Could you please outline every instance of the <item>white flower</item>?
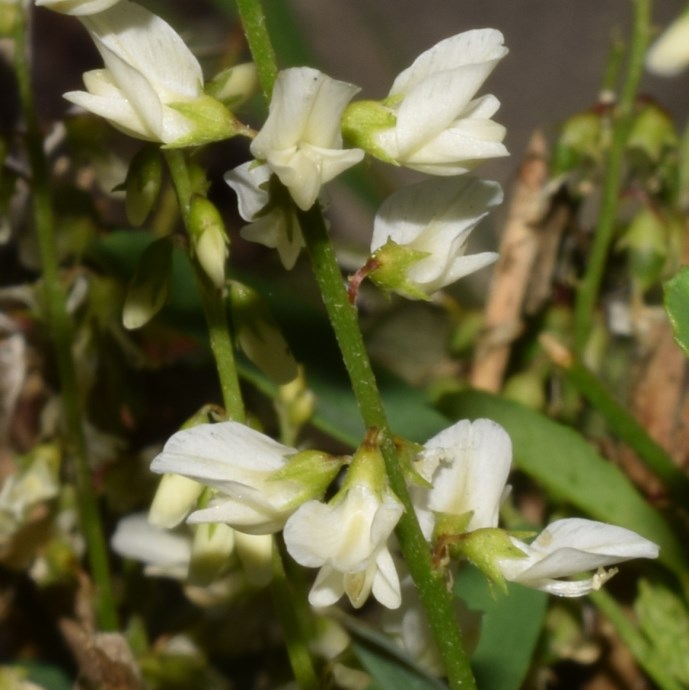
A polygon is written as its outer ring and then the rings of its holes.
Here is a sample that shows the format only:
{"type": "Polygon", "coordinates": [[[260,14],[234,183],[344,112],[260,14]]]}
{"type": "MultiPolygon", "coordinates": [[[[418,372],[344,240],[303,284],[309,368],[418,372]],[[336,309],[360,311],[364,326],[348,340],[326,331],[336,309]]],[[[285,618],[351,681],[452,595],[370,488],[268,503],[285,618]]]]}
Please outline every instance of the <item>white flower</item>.
{"type": "Polygon", "coordinates": [[[572,518],[555,521],[541,532],[535,540],[528,545],[516,539],[512,539],[514,545],[526,554],[525,558],[503,559],[498,564],[503,576],[508,580],[560,596],[567,597],[582,596],[600,588],[615,572],[599,570],[606,566],[637,558],[657,558],[659,551],[658,546],[634,532],[621,527],[579,518],[572,518]],[[558,578],[569,577],[590,570],[597,570],[593,576],[583,580],[563,581],[558,578]]]}
{"type": "Polygon", "coordinates": [[[340,118],[346,105],[358,90],[355,86],[331,78],[315,69],[303,67],[281,71],[275,83],[267,121],[250,146],[253,157],[265,161],[288,189],[297,206],[306,211],[315,203],[322,185],[363,159],[364,152],[358,149],[342,149],[340,118]]]}
{"type": "Polygon", "coordinates": [[[502,201],[502,192],[499,184],[469,177],[465,178],[432,179],[399,190],[386,199],[375,217],[371,250],[387,272],[394,269],[396,245],[405,248],[412,262],[401,263],[402,275],[397,272],[390,278],[381,279],[373,272],[371,278],[383,286],[413,298],[425,297],[457,280],[494,262],[499,257],[494,251],[465,255],[469,237],[474,228],[490,209],[502,201]]]}
{"type": "Polygon", "coordinates": [[[468,31],[443,40],[421,55],[396,78],[387,98],[382,104],[394,119],[394,127],[384,127],[382,121],[371,133],[372,153],[384,159],[433,175],[454,175],[466,172],[485,159],[509,155],[502,142],[506,129],[490,119],[499,108],[499,100],[491,94],[474,99],[477,91],[499,62],[507,53],[501,33],[493,28],[468,31]]]}
{"type": "Polygon", "coordinates": [[[284,530],[284,537],[287,550],[296,561],[304,566],[320,568],[314,584],[309,594],[309,602],[317,608],[333,604],[346,593],[353,607],[358,608],[362,606],[371,592],[380,603],[389,608],[397,608],[401,601],[399,580],[395,566],[386,544],[403,511],[402,505],[392,493],[385,489],[381,496],[365,483],[353,483],[328,504],[316,501],[305,502],[287,521],[284,530]]]}
{"type": "Polygon", "coordinates": [[[198,143],[233,135],[232,118],[220,103],[203,94],[203,78],[200,65],[178,34],[166,22],[134,2],[122,1],[103,11],[80,17],[104,60],[105,68],[84,73],[84,81],[87,91],[75,91],[64,94],[67,100],[109,120],[117,128],[134,137],[170,144],[198,143]]]}
{"type": "Polygon", "coordinates": [[[225,173],[224,179],[237,195],[239,212],[242,218],[250,224],[241,229],[240,234],[244,239],[277,249],[282,265],[289,270],[294,266],[304,243],[299,222],[291,204],[280,203],[278,199],[271,201],[268,186],[272,171],[267,164],[259,165],[253,160],[225,173]]]}
{"type": "Polygon", "coordinates": [[[152,461],[151,470],[158,473],[175,473],[183,475],[216,489],[218,495],[207,508],[195,511],[188,518],[189,523],[212,522],[224,522],[242,531],[254,534],[265,534],[278,531],[293,509],[291,505],[303,489],[295,482],[269,479],[272,473],[284,467],[288,457],[298,452],[236,421],[215,424],[203,424],[177,432],[168,440],[161,453],[152,461]]]}
{"type": "Polygon", "coordinates": [[[54,11],[70,15],[80,16],[99,13],[111,7],[122,0],[36,0],[36,5],[45,7],[54,11]]]}
{"type": "Polygon", "coordinates": [[[315,451],[299,453],[293,448],[281,444],[263,434],[237,422],[225,422],[216,424],[203,424],[177,432],[168,441],[159,455],[152,461],[151,468],[154,472],[180,474],[212,487],[218,492],[206,508],[193,512],[187,519],[188,523],[219,522],[228,524],[239,531],[251,534],[269,534],[280,530],[288,516],[303,502],[322,495],[341,465],[340,461],[315,451]]]}
{"type": "Polygon", "coordinates": [[[689,12],[684,11],[651,46],[646,57],[646,66],[649,71],[661,76],[670,77],[677,75],[689,65],[689,12]]]}

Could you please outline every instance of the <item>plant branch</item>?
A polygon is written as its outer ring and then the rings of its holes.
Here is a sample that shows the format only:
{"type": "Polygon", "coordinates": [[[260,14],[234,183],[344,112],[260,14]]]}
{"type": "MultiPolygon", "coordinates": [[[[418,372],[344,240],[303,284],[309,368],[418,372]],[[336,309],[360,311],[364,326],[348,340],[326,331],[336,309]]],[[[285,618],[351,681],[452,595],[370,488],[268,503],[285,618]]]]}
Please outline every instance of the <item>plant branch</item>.
{"type": "Polygon", "coordinates": [[[117,630],[118,622],[110,575],[107,547],[96,495],[92,482],[83,424],[83,414],[72,347],[74,340],[73,327],[67,309],[66,289],[61,280],[54,231],[55,226],[48,165],[43,149],[43,143],[33,98],[27,42],[29,5],[21,2],[17,7],[17,16],[14,33],[15,43],[15,60],[14,67],[26,124],[26,139],[32,174],[34,224],[38,238],[43,276],[41,299],[57,362],[63,407],[65,413],[70,450],[74,460],[74,473],[76,482],[79,522],[87,544],[87,554],[96,590],[95,608],[98,625],[103,630],[117,630]]]}
{"type": "Polygon", "coordinates": [[[624,151],[633,117],[636,97],[643,69],[643,63],[650,36],[651,0],[632,0],[634,8],[634,24],[631,51],[626,75],[617,112],[614,118],[612,138],[603,185],[601,209],[586,272],[577,291],[574,319],[575,350],[581,357],[593,325],[595,309],[609,252],[613,237],[622,177],[624,151]]]}

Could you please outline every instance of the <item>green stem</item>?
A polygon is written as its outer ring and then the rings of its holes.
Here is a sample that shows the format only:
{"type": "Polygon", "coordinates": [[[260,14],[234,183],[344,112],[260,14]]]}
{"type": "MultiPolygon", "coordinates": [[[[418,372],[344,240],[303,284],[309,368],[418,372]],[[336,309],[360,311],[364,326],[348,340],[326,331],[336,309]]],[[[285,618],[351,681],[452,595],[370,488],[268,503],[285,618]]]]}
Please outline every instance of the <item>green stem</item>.
{"type": "Polygon", "coordinates": [[[613,598],[604,590],[593,592],[590,596],[594,603],[613,625],[621,639],[632,653],[640,665],[662,690],[681,690],[682,686],[668,673],[664,665],[652,652],[642,635],[626,616],[623,611],[613,598]]]}
{"type": "Polygon", "coordinates": [[[626,77],[613,127],[612,138],[603,185],[601,212],[593,239],[593,244],[586,272],[578,289],[574,315],[575,349],[580,356],[583,352],[593,325],[595,309],[609,252],[613,237],[623,165],[624,150],[633,116],[635,100],[643,70],[643,63],[650,35],[651,0],[632,0],[634,7],[634,25],[631,50],[626,77]]]}
{"type": "Polygon", "coordinates": [[[111,582],[107,547],[96,495],[91,479],[80,398],[72,349],[74,338],[72,325],[66,306],[66,290],[61,282],[54,230],[55,225],[50,187],[49,170],[43,149],[43,143],[32,93],[27,41],[28,23],[26,13],[30,10],[22,4],[18,6],[14,35],[15,41],[15,69],[27,130],[26,139],[32,174],[34,226],[38,236],[43,276],[41,296],[57,362],[63,406],[65,411],[69,443],[74,457],[74,474],[76,479],[79,520],[85,538],[89,563],[95,585],[95,610],[99,627],[103,630],[115,630],[119,627],[111,582]]]}
{"type": "Polygon", "coordinates": [[[277,64],[275,54],[266,25],[266,18],[259,0],[236,0],[237,7],[252,56],[256,67],[266,103],[270,103],[274,83],[277,76],[277,64]]]}
{"type": "MultiPolygon", "coordinates": [[[[211,348],[216,365],[226,414],[235,421],[243,422],[245,418],[245,410],[236,367],[234,349],[230,333],[224,299],[221,292],[215,288],[196,259],[192,259],[208,329],[211,348]]],[[[191,241],[190,214],[193,191],[185,157],[182,151],[174,149],[165,149],[164,153],[175,189],[185,225],[191,241]]]]}
{"type": "MultiPolygon", "coordinates": [[[[366,426],[377,429],[390,486],[406,509],[396,529],[403,554],[426,611],[434,637],[443,658],[451,688],[472,689],[476,686],[454,614],[452,596],[446,589],[444,578],[433,566],[429,549],[421,531],[409,494],[360,329],[356,310],[349,302],[333,249],[328,236],[321,210],[317,203],[311,210],[298,212],[307,248],[328,314],[335,332],[356,399],[366,426]]],[[[271,92],[277,70],[274,54],[260,0],[236,0],[267,99],[271,92]]]]}
{"type": "Polygon", "coordinates": [[[475,683],[455,618],[451,594],[447,591],[442,573],[434,569],[428,545],[421,531],[408,490],[360,328],[356,309],[349,301],[332,244],[328,236],[321,210],[317,204],[308,211],[298,213],[306,245],[325,306],[332,324],[364,423],[369,428],[377,429],[390,487],[406,508],[397,528],[397,534],[405,561],[418,590],[437,644],[443,658],[451,688],[476,688],[475,683]]]}

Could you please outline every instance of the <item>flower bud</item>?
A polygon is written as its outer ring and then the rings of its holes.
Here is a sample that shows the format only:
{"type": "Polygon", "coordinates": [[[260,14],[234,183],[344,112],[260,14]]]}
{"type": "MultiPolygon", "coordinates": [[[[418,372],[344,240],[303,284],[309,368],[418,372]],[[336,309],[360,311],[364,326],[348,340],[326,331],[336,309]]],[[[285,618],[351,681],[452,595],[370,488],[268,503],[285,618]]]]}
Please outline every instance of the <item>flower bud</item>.
{"type": "Polygon", "coordinates": [[[229,242],[225,230],[223,221],[216,207],[207,198],[196,196],[192,201],[189,219],[189,224],[195,256],[206,274],[216,288],[221,289],[225,281],[225,263],[229,254],[228,248],[229,242]]]}
{"type": "Polygon", "coordinates": [[[673,147],[677,144],[677,137],[672,120],[666,112],[656,105],[648,103],[635,118],[627,142],[628,148],[641,150],[653,163],[658,163],[662,155],[668,148],[673,147]]]}
{"type": "Polygon", "coordinates": [[[200,496],[205,489],[204,485],[181,475],[173,474],[165,474],[160,482],[149,511],[148,520],[151,525],[161,528],[171,529],[180,524],[195,507],[200,496]]]}
{"type": "Polygon", "coordinates": [[[225,69],[218,74],[206,85],[206,93],[231,108],[237,108],[248,100],[256,93],[258,86],[257,68],[254,63],[244,63],[225,69]]]}
{"type": "Polygon", "coordinates": [[[667,230],[663,217],[654,210],[644,207],[634,218],[624,235],[618,243],[618,248],[626,250],[628,254],[631,277],[638,290],[643,293],[660,280],[667,255],[667,230]]]}
{"type": "Polygon", "coordinates": [[[135,226],[142,225],[150,213],[159,196],[162,180],[162,161],[157,147],[151,146],[145,146],[133,158],[128,171],[125,183],[126,195],[125,209],[128,221],[135,226]]]}
{"type": "Polygon", "coordinates": [[[195,530],[192,546],[188,580],[190,584],[201,586],[210,584],[221,573],[234,549],[235,539],[234,530],[226,524],[199,524],[195,530]]]}
{"type": "Polygon", "coordinates": [[[588,111],[581,113],[577,113],[566,120],[556,145],[553,160],[553,172],[555,176],[568,172],[586,162],[595,162],[599,160],[603,151],[601,144],[602,129],[601,124],[601,116],[598,112],[588,111]]]}
{"type": "Polygon", "coordinates": [[[134,275],[127,289],[122,317],[124,328],[131,329],[140,328],[156,315],[166,302],[169,289],[170,274],[172,266],[172,244],[169,238],[162,238],[153,242],[146,248],[141,257],[134,275]]]}
{"type": "Polygon", "coordinates": [[[265,535],[253,535],[235,531],[235,538],[236,552],[248,581],[256,587],[263,587],[269,584],[272,578],[273,537],[269,534],[265,535]]]}
{"type": "Polygon", "coordinates": [[[263,299],[254,289],[233,280],[230,293],[233,322],[235,326],[238,344],[249,359],[276,384],[286,384],[297,377],[297,366],[289,347],[263,299]]]}

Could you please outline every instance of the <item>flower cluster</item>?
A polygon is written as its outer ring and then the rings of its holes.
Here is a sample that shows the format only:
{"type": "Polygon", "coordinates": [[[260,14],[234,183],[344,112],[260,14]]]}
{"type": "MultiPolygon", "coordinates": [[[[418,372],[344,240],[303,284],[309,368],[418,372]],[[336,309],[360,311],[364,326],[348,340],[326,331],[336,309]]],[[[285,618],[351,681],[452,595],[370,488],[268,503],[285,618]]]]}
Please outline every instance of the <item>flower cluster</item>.
{"type": "MultiPolygon", "coordinates": [[[[151,465],[153,472],[181,474],[215,490],[207,506],[190,512],[188,524],[223,523],[242,533],[267,535],[282,530],[287,550],[299,564],[320,569],[308,598],[313,606],[330,606],[346,593],[352,605],[359,608],[371,594],[387,608],[397,608],[401,602],[400,579],[390,551],[389,539],[404,510],[388,486],[380,453],[367,441],[351,459],[343,485],[327,503],[321,499],[346,460],[314,451],[299,452],[235,421],[194,427],[175,433],[151,465]]],[[[546,527],[530,544],[498,528],[500,505],[509,491],[506,483],[511,469],[511,442],[504,429],[492,421],[481,419],[474,422],[462,420],[431,438],[418,454],[411,474],[424,480],[411,486],[412,499],[424,534],[430,544],[459,544],[450,554],[467,557],[499,584],[505,579],[565,597],[580,596],[599,588],[613,573],[601,568],[634,558],[656,558],[659,547],[625,528],[578,518],[559,520],[546,527]],[[591,570],[597,571],[586,579],[563,579],[591,570]]]]}
{"type": "Polygon", "coordinates": [[[376,214],[367,273],[381,287],[414,299],[427,299],[432,293],[493,262],[498,256],[490,252],[464,257],[470,233],[489,209],[503,199],[498,185],[469,178],[457,182],[453,177],[466,172],[485,159],[508,155],[502,141],[506,130],[490,119],[500,105],[492,94],[475,99],[474,95],[506,52],[500,32],[487,29],[466,32],[446,39],[424,53],[396,78],[387,97],[381,101],[350,102],[359,88],[336,80],[310,68],[292,68],[278,74],[267,120],[250,147],[256,160],[229,172],[225,179],[238,195],[240,215],[250,224],[242,230],[242,237],[276,249],[285,268],[292,268],[304,243],[297,220],[297,210],[306,211],[316,203],[322,186],[369,154],[384,161],[437,176],[449,176],[448,180],[431,180],[394,193],[376,214]],[[343,148],[343,134],[358,148],[343,148]],[[289,196],[281,195],[280,188],[288,190],[289,196]]]}

